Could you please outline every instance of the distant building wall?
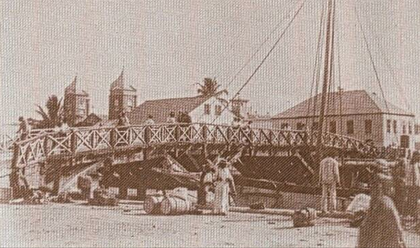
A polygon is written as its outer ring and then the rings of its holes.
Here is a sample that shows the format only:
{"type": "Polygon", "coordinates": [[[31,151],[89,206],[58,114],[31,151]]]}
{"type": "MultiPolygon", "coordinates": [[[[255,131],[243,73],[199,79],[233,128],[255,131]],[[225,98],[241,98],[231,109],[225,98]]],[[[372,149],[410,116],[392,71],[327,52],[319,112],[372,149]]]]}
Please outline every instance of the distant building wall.
{"type": "Polygon", "coordinates": [[[88,95],[71,93],[67,93],[64,97],[64,115],[68,124],[72,126],[83,120],[89,115],[90,107],[90,100],[88,95]]]}
{"type": "Polygon", "coordinates": [[[415,135],[415,118],[411,116],[405,116],[385,114],[383,117],[383,122],[384,142],[384,146],[389,146],[394,144],[403,147],[406,142],[404,139],[408,140],[408,149],[413,150],[415,149],[416,138],[415,135]]]}
{"type": "Polygon", "coordinates": [[[231,111],[222,104],[220,100],[219,100],[214,97],[209,98],[209,99],[189,113],[193,122],[209,123],[225,125],[229,125],[232,123],[235,116],[231,111]]]}
{"type": "MultiPolygon", "coordinates": [[[[414,149],[415,144],[414,129],[414,117],[410,116],[377,114],[360,114],[360,115],[332,116],[326,116],[324,124],[324,130],[330,132],[345,135],[363,141],[372,140],[376,146],[382,147],[383,146],[387,147],[393,144],[401,146],[401,142],[402,136],[408,136],[408,145],[409,149],[414,149]],[[394,120],[398,124],[394,131],[394,120]],[[391,124],[391,129],[390,131],[388,125],[390,120],[391,124]]],[[[304,129],[309,130],[318,130],[319,117],[302,117],[299,118],[271,119],[272,127],[278,129],[284,129],[288,127],[294,130],[304,129]]]]}

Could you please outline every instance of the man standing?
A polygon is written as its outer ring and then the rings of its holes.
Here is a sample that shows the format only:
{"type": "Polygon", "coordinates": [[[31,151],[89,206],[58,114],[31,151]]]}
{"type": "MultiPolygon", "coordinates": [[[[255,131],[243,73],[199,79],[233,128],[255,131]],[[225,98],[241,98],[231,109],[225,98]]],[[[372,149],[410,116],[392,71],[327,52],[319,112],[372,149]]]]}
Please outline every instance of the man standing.
{"type": "Polygon", "coordinates": [[[25,140],[28,136],[30,132],[30,125],[29,125],[27,120],[24,117],[20,116],[19,119],[19,130],[16,132],[20,134],[20,140],[25,140]]]}
{"type": "Polygon", "coordinates": [[[332,154],[327,154],[320,164],[319,181],[322,187],[322,212],[326,213],[331,212],[336,212],[336,186],[340,184],[339,171],[339,165],[338,161],[330,156],[332,154]]]}

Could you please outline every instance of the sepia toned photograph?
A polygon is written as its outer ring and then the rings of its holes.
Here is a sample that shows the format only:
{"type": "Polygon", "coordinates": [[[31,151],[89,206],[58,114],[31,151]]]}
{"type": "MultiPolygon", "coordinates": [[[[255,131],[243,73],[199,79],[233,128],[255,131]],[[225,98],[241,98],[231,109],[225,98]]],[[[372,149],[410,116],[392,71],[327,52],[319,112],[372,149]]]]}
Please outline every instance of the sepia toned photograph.
{"type": "Polygon", "coordinates": [[[55,0],[0,0],[0,247],[312,247],[395,248],[420,247],[420,0],[55,0]]]}

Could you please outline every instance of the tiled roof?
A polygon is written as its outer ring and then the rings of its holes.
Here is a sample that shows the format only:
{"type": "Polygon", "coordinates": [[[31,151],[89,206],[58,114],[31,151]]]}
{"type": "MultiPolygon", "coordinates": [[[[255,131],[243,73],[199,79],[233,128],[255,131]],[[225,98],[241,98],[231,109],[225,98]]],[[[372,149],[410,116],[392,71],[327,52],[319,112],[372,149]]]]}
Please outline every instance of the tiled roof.
{"type": "MultiPolygon", "coordinates": [[[[340,92],[331,92],[328,96],[328,101],[326,109],[326,115],[345,115],[368,114],[374,114],[383,113],[413,116],[415,115],[408,111],[398,107],[374,94],[370,94],[363,90],[356,90],[352,91],[345,91],[341,93],[341,112],[340,109],[340,92]]],[[[274,116],[274,119],[306,117],[307,116],[319,116],[321,103],[321,94],[318,94],[317,96],[310,98],[281,113],[274,116]],[[314,106],[316,106],[315,113],[314,112],[314,106]]]]}
{"type": "Polygon", "coordinates": [[[130,124],[142,124],[147,119],[148,115],[152,115],[155,123],[162,123],[166,122],[167,118],[172,110],[177,115],[179,110],[188,113],[189,113],[212,97],[213,96],[198,96],[194,97],[174,98],[165,99],[151,100],[146,101],[134,109],[129,113],[127,115],[130,121],[130,124]]]}

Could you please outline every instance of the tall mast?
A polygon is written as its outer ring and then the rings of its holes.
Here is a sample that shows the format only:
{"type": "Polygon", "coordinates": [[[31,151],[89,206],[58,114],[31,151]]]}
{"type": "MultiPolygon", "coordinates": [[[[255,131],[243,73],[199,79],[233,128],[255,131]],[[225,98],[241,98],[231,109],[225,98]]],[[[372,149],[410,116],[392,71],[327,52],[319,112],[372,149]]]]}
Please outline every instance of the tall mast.
{"type": "Polygon", "coordinates": [[[321,155],[322,149],[322,136],[324,124],[326,104],[329,85],[331,80],[330,75],[330,71],[332,70],[332,66],[331,62],[332,58],[332,43],[334,38],[333,35],[332,25],[333,11],[333,5],[332,0],[328,0],[328,12],[326,34],[325,54],[324,63],[323,78],[323,82],[320,111],[318,130],[317,144],[318,150],[318,154],[321,155]]]}

